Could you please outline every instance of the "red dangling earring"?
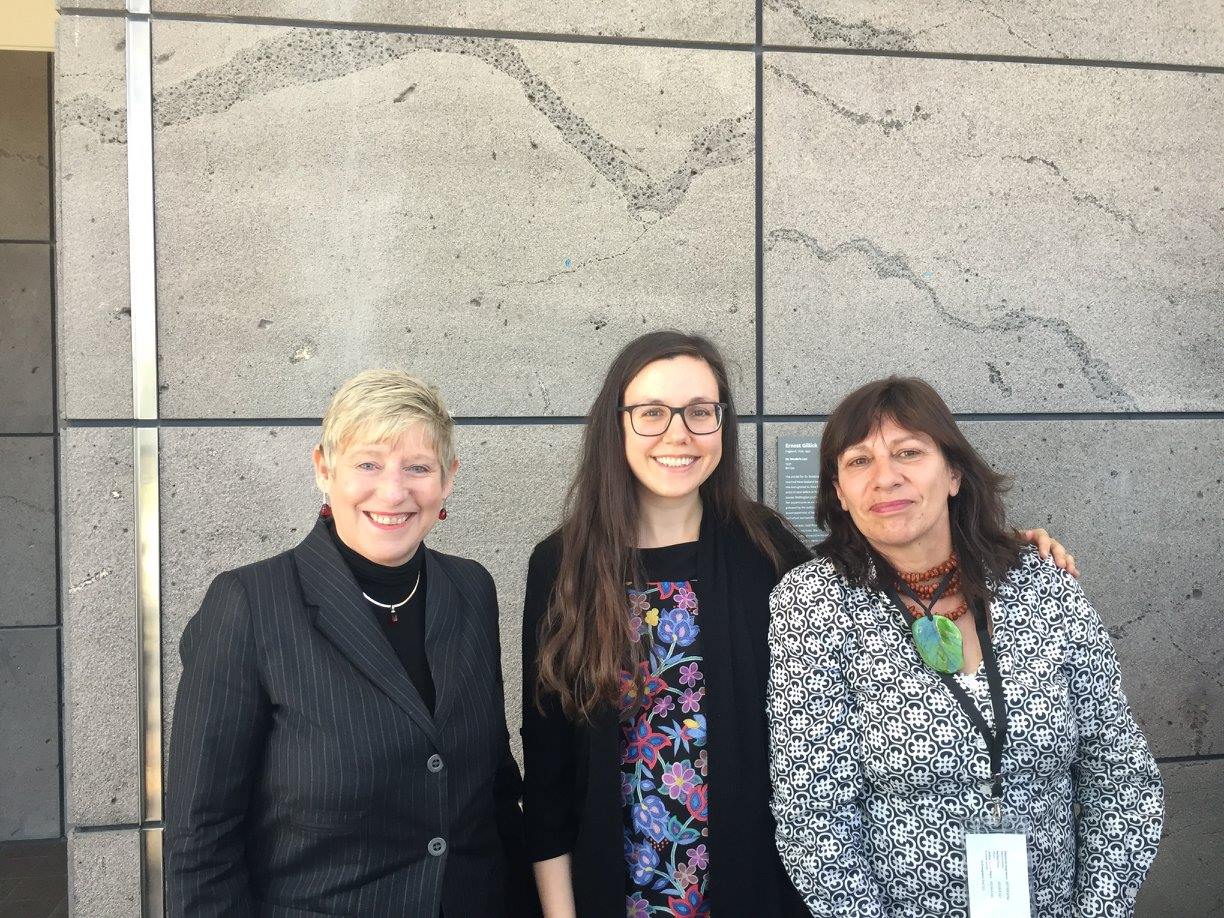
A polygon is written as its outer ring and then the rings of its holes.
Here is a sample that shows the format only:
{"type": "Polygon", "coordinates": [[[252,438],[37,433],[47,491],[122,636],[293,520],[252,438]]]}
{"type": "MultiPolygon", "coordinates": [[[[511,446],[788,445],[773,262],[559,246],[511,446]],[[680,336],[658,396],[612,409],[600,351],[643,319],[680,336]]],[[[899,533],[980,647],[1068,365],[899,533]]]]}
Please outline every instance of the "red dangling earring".
{"type": "Polygon", "coordinates": [[[448,511],[444,505],[440,510],[438,516],[439,520],[446,520],[448,516],[448,511]]]}
{"type": "Polygon", "coordinates": [[[319,514],[322,518],[327,519],[332,517],[332,509],[329,503],[326,502],[322,504],[319,514]]]}

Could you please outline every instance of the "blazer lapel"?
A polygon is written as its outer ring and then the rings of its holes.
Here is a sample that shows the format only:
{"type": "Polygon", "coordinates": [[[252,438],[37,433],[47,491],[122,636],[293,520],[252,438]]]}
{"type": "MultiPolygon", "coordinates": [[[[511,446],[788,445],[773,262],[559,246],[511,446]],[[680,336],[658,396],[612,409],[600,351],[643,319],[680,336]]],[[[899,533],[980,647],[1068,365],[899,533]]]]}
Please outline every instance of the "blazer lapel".
{"type": "Polygon", "coordinates": [[[425,554],[426,583],[425,612],[426,628],[425,641],[427,658],[436,693],[434,723],[442,723],[453,705],[455,693],[458,689],[454,682],[455,676],[462,668],[454,658],[459,649],[456,644],[462,629],[462,617],[468,613],[466,596],[455,586],[448,572],[432,550],[427,547],[425,554]]]}
{"type": "MultiPolygon", "coordinates": [[[[314,529],[294,551],[306,604],[315,607],[315,626],[357,669],[409,715],[436,745],[437,730],[427,708],[371,613],[351,572],[333,543],[325,521],[319,520],[314,529]]],[[[433,571],[431,567],[427,587],[427,609],[430,602],[428,595],[434,592],[433,571]]]]}

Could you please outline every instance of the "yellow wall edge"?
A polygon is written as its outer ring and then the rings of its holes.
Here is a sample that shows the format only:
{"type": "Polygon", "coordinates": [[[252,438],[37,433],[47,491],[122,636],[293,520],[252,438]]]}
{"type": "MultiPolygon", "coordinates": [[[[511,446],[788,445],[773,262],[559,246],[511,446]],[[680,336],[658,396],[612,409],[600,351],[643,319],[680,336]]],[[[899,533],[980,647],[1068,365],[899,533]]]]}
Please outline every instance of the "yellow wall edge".
{"type": "Polygon", "coordinates": [[[4,12],[0,17],[0,50],[54,51],[55,27],[57,16],[53,0],[3,0],[4,12]]]}

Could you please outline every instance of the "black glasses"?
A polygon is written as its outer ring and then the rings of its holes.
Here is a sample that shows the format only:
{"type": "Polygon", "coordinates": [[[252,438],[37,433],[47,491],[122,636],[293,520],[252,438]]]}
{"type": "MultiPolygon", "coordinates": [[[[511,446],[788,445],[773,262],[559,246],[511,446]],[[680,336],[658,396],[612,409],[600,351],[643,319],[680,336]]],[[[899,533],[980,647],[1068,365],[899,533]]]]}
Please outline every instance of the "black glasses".
{"type": "Polygon", "coordinates": [[[640,436],[656,436],[662,434],[669,428],[674,417],[679,414],[687,430],[693,435],[704,435],[717,432],[722,425],[725,402],[698,402],[680,407],[674,407],[658,404],[645,404],[620,406],[618,410],[629,414],[632,429],[640,436]]]}

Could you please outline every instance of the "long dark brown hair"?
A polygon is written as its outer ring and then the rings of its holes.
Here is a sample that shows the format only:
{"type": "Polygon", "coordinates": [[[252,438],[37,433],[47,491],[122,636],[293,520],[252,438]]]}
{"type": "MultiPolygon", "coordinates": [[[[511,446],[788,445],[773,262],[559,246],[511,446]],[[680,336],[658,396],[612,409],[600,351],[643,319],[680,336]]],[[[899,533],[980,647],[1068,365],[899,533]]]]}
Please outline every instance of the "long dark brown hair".
{"type": "Polygon", "coordinates": [[[568,492],[560,531],[561,555],[557,579],[541,628],[538,666],[537,705],[542,692],[555,695],[568,718],[590,720],[600,708],[619,700],[621,670],[637,673],[646,656],[642,644],[631,639],[626,586],[644,587],[638,548],[639,505],[635,477],[628,464],[620,408],[627,386],[648,364],[685,355],[707,363],[717,380],[720,401],[725,403],[721,460],[699,490],[703,511],[722,523],[738,523],[781,573],[784,558],[767,524],[778,516],[749,498],[743,486],[738,437],[738,424],[725,362],[716,347],[704,337],[668,330],[647,333],[626,345],[613,361],[587,417],[578,471],[568,492]]]}
{"type": "Polygon", "coordinates": [[[816,508],[817,524],[829,534],[816,548],[816,553],[831,560],[837,569],[855,585],[879,589],[892,569],[860,533],[848,512],[843,510],[835,490],[839,458],[845,450],[866,439],[886,419],[908,430],[931,437],[960,480],[959,492],[949,500],[952,543],[959,560],[962,596],[972,604],[976,601],[987,609],[992,598],[989,583],[1003,581],[1009,568],[1017,564],[1022,543],[1006,523],[1002,495],[1008,487],[1008,479],[991,468],[966,439],[944,401],[929,384],[918,378],[893,376],[864,385],[843,399],[830,416],[823,432],[820,449],[820,478],[816,508]],[[873,563],[877,575],[870,576],[873,563]]]}

